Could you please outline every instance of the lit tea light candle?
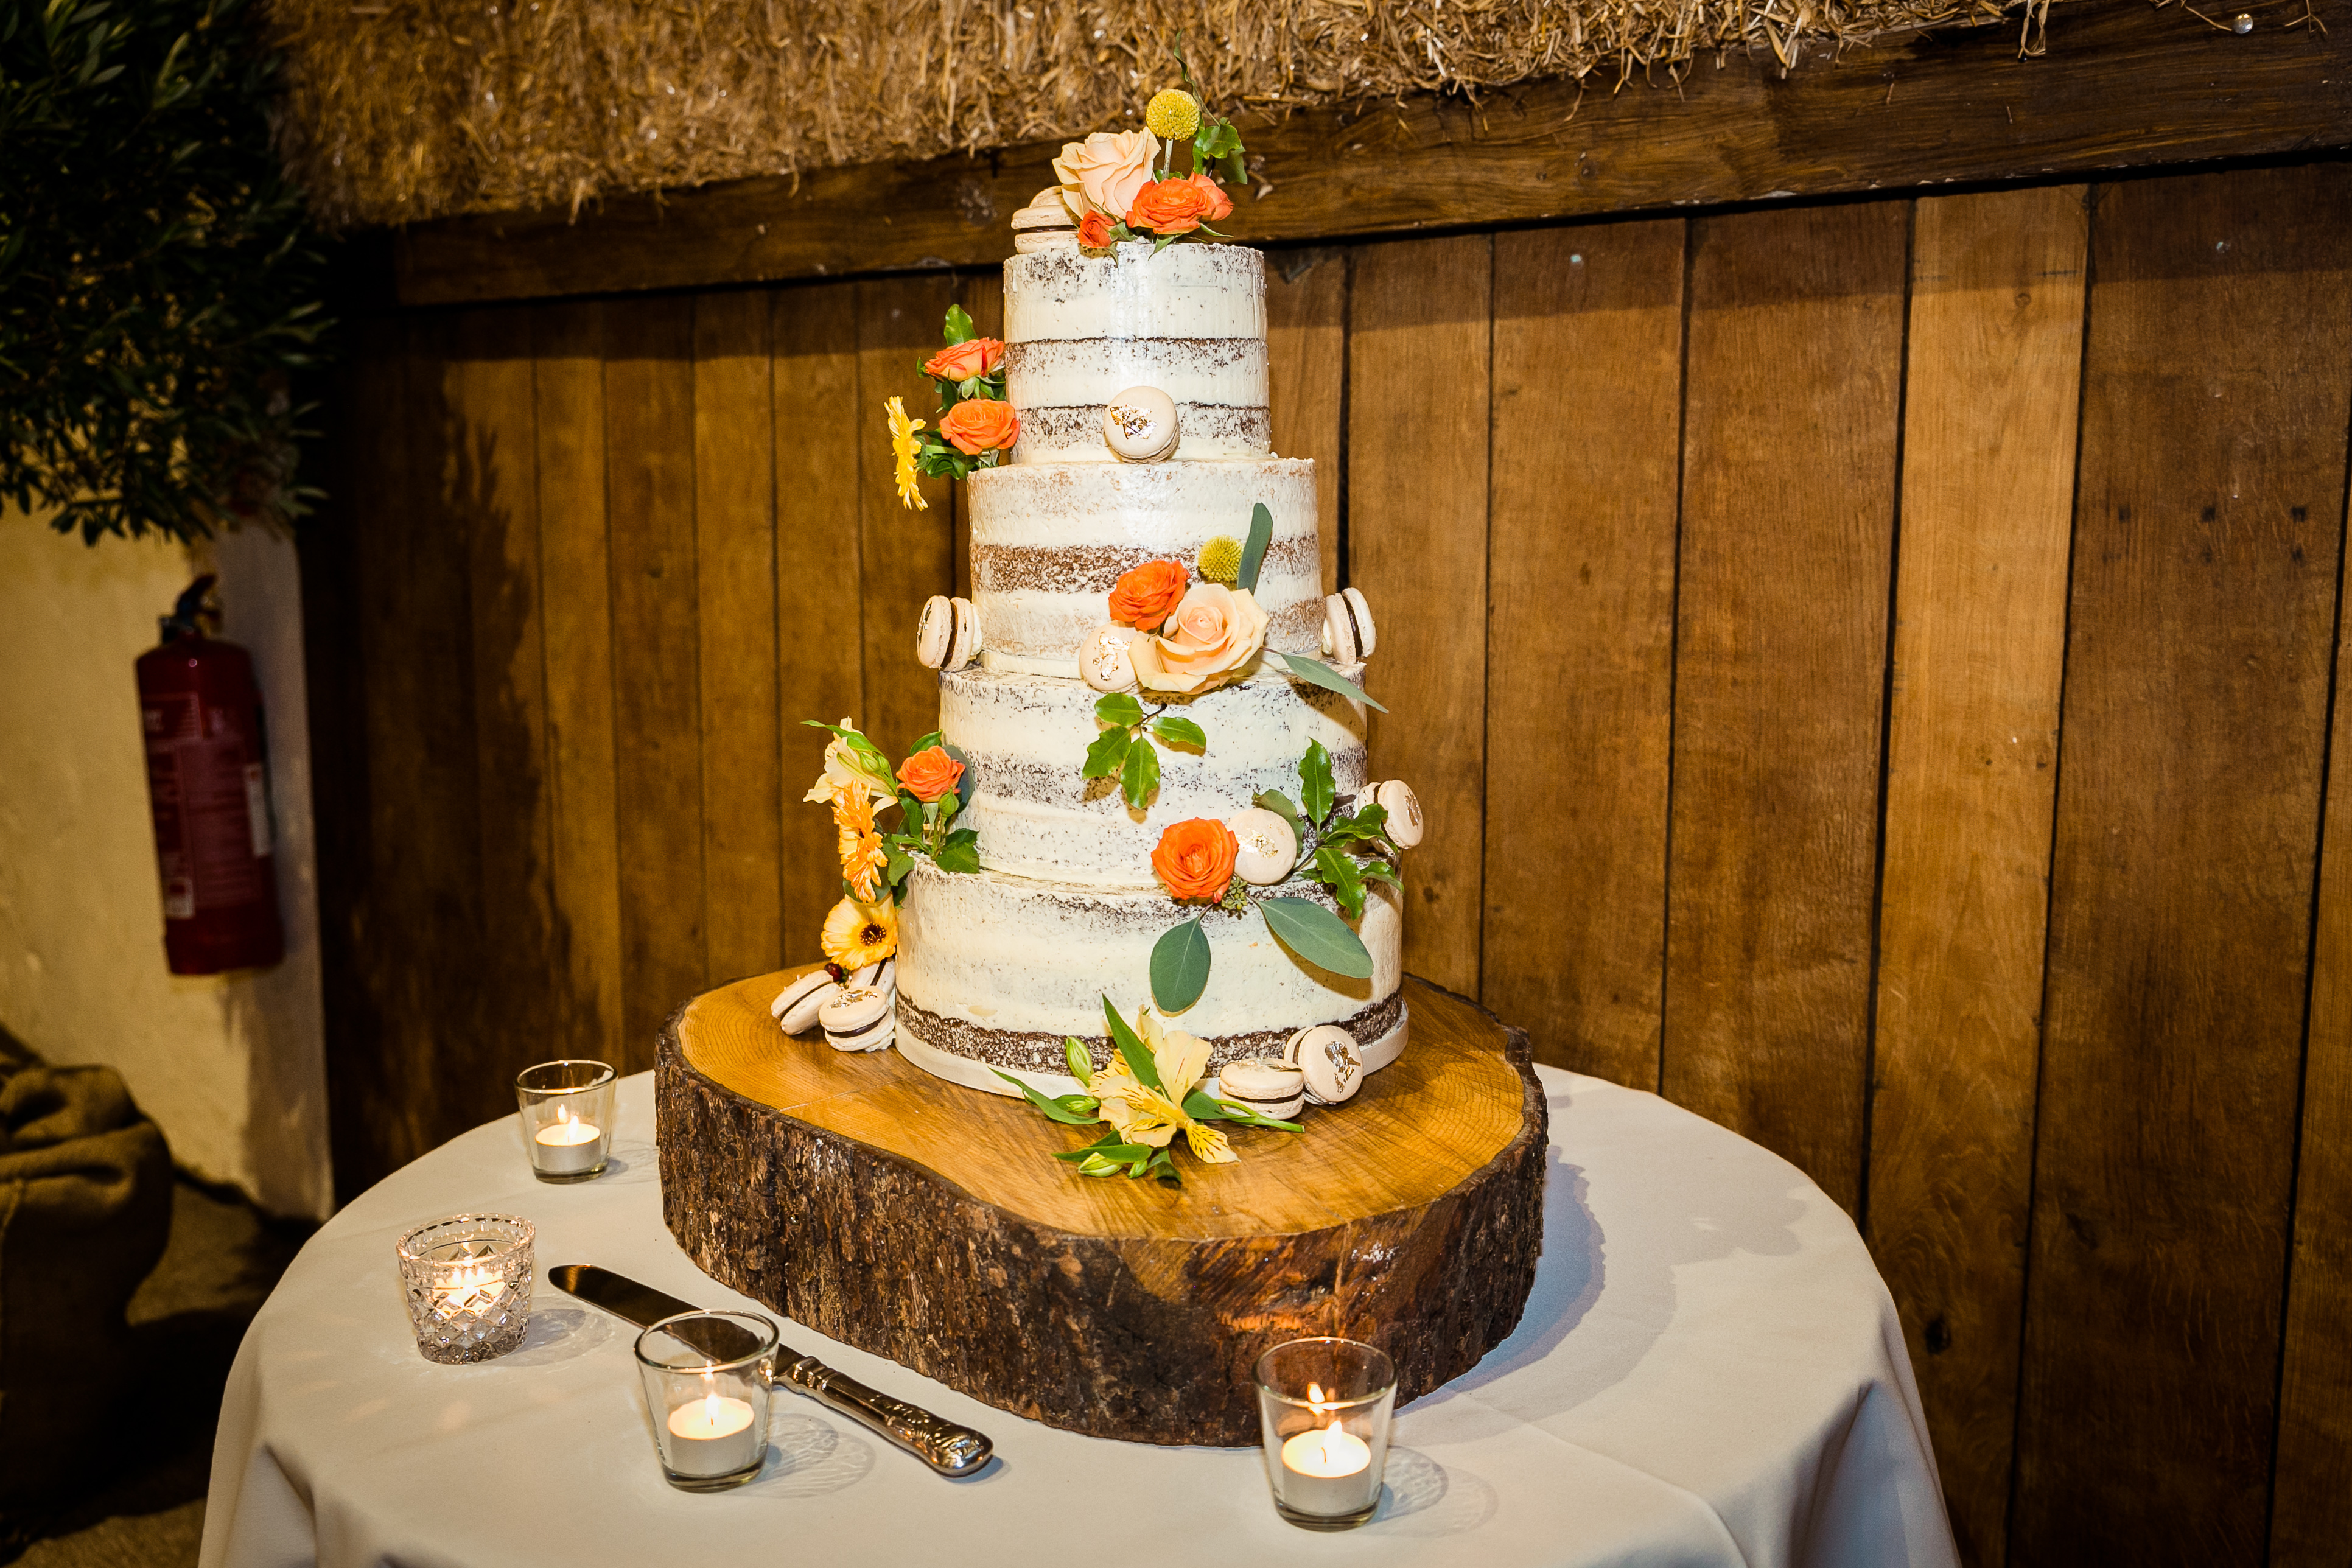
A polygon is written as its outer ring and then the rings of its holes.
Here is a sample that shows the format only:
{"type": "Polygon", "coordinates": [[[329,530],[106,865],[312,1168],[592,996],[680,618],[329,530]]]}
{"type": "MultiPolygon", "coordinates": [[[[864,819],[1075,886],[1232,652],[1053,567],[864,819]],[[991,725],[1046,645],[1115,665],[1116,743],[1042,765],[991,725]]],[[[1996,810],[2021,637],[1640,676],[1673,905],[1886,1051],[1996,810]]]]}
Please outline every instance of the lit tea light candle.
{"type": "Polygon", "coordinates": [[[1310,1384],[1310,1401],[1318,1415],[1329,1416],[1327,1425],[1294,1434],[1284,1442],[1280,1452],[1284,1470],[1283,1500],[1298,1512],[1333,1516],[1349,1514],[1363,1508],[1369,1500],[1368,1487],[1379,1484],[1370,1474],[1371,1452],[1366,1441],[1341,1428],[1318,1385],[1310,1384]]]}
{"type": "Polygon", "coordinates": [[[671,1409],[667,1416],[668,1441],[663,1445],[665,1460],[671,1470],[688,1477],[727,1475],[757,1464],[764,1444],[764,1434],[752,1429],[754,1412],[750,1402],[713,1392],[671,1409]]]}
{"type": "Polygon", "coordinates": [[[605,1162],[604,1131],[593,1122],[572,1117],[568,1108],[558,1105],[554,1121],[541,1128],[534,1136],[533,1164],[540,1172],[555,1175],[575,1174],[593,1171],[605,1162]]]}

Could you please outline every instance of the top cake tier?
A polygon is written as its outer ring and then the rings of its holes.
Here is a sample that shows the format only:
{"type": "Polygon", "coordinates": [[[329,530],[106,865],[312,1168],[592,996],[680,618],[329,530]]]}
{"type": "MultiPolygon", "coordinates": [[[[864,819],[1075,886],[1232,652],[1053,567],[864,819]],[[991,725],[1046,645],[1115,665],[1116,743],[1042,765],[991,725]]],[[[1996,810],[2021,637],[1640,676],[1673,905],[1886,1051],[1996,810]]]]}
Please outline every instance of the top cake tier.
{"type": "Polygon", "coordinates": [[[1180,433],[1175,460],[1254,459],[1270,455],[1263,257],[1248,247],[1198,244],[1175,245],[1155,255],[1149,242],[1129,242],[1100,257],[1064,247],[1015,256],[1003,266],[1007,396],[1020,418],[1023,437],[1012,454],[1013,463],[1116,462],[1101,436],[1104,407],[1119,393],[1139,385],[1157,386],[1177,404],[1180,433]]]}

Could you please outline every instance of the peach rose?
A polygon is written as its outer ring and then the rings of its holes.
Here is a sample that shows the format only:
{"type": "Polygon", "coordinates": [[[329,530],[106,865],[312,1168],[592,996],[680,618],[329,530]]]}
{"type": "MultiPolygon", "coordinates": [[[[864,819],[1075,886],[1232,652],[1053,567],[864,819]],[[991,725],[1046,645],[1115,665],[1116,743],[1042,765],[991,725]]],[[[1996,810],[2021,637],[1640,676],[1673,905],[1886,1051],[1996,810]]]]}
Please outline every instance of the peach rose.
{"type": "Polygon", "coordinates": [[[1078,221],[1076,232],[1079,245],[1083,248],[1102,249],[1113,245],[1114,237],[1111,232],[1111,219],[1100,211],[1089,211],[1078,221]]]}
{"type": "Polygon", "coordinates": [[[1052,166],[1073,216],[1082,218],[1089,209],[1118,218],[1127,213],[1137,195],[1151,180],[1150,169],[1160,149],[1156,139],[1145,129],[1120,132],[1095,132],[1082,143],[1066,143],[1052,166]]]}
{"type": "Polygon", "coordinates": [[[1250,592],[1213,583],[1196,583],[1188,591],[1161,633],[1138,639],[1129,650],[1139,683],[1146,689],[1182,694],[1205,690],[1238,674],[1263,645],[1268,620],[1250,592]]]}
{"type": "Polygon", "coordinates": [[[938,379],[957,383],[992,374],[1003,363],[1005,346],[1002,341],[990,338],[975,338],[944,349],[922,365],[923,374],[938,379]]]}
{"type": "Polygon", "coordinates": [[[950,756],[942,747],[936,744],[908,757],[897,771],[897,777],[916,798],[927,804],[935,802],[956,789],[965,766],[950,756]]]}
{"type": "Polygon", "coordinates": [[[1205,181],[1196,184],[1193,178],[1170,178],[1144,186],[1128,211],[1127,220],[1130,228],[1147,228],[1161,235],[1192,232],[1213,209],[1213,185],[1205,181]]]}
{"type": "Polygon", "coordinates": [[[1186,567],[1177,561],[1150,561],[1120,575],[1109,596],[1109,617],[1116,623],[1150,631],[1162,626],[1182,600],[1191,576],[1186,567]]]}
{"type": "Polygon", "coordinates": [[[1214,902],[1223,900],[1233,876],[1239,847],[1237,837],[1223,822],[1200,817],[1172,824],[1164,831],[1150,859],[1174,899],[1214,902]]]}
{"type": "Polygon", "coordinates": [[[938,429],[960,451],[969,456],[1012,447],[1019,438],[1019,421],[1008,402],[974,397],[959,403],[940,419],[938,429]]]}

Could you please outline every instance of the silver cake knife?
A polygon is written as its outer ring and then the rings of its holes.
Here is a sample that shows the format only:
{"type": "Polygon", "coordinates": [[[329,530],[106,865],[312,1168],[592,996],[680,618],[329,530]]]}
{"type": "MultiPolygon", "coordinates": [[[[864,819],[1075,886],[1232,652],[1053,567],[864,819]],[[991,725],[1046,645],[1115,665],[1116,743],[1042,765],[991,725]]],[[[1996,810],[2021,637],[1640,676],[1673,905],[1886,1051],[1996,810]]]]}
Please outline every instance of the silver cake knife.
{"type": "MultiPolygon", "coordinates": [[[[992,1440],[975,1430],[950,1423],[916,1405],[877,1392],[812,1358],[780,1345],[770,1375],[791,1384],[919,1458],[943,1476],[960,1478],[973,1475],[987,1464],[992,1453],[992,1440]]],[[[551,1267],[548,1277],[557,1288],[642,1329],[664,1319],[700,1309],[597,1265],[558,1265],[551,1267]]]]}

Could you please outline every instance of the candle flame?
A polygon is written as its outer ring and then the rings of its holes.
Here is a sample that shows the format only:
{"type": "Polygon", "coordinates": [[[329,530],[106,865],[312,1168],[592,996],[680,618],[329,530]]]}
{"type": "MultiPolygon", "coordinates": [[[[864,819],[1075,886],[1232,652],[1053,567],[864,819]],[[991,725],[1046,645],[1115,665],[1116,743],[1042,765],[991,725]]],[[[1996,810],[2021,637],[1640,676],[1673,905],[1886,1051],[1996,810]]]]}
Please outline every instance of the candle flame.
{"type": "Polygon", "coordinates": [[[1310,1382],[1307,1395],[1309,1403],[1319,1405],[1325,1403],[1326,1396],[1318,1383],[1310,1382]]]}
{"type": "Polygon", "coordinates": [[[559,1124],[570,1121],[568,1107],[559,1105],[557,1111],[557,1121],[559,1124]]]}

